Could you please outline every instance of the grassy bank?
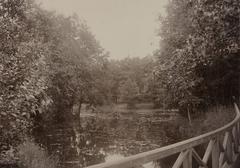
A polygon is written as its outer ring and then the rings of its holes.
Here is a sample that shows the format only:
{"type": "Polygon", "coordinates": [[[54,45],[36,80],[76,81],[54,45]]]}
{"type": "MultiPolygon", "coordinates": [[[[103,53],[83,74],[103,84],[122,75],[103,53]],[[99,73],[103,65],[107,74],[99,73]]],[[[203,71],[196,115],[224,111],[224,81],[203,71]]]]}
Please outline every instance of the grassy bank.
{"type": "Polygon", "coordinates": [[[57,158],[48,154],[47,151],[42,148],[37,144],[29,140],[26,140],[25,142],[18,146],[19,147],[15,150],[12,149],[6,152],[5,158],[0,163],[0,167],[3,168],[29,168],[57,168],[59,163],[57,158]]]}
{"type": "Polygon", "coordinates": [[[235,116],[235,111],[233,107],[234,106],[226,106],[218,105],[220,106],[215,106],[208,109],[204,114],[198,116],[200,117],[193,119],[191,126],[186,119],[181,120],[183,121],[178,121],[179,128],[179,132],[181,133],[183,139],[185,139],[197,136],[211,131],[221,127],[225,125],[233,120],[235,116]]]}

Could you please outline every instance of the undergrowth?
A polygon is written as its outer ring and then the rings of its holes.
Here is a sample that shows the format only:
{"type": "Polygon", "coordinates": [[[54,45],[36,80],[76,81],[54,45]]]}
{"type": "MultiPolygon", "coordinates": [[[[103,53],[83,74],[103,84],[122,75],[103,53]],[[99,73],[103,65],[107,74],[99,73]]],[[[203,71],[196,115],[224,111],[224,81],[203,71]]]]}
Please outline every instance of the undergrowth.
{"type": "Polygon", "coordinates": [[[21,144],[18,148],[18,153],[17,153],[19,160],[19,167],[22,168],[57,168],[58,164],[58,159],[52,156],[49,156],[47,152],[36,144],[35,143],[28,140],[25,143],[21,144]]]}
{"type": "Polygon", "coordinates": [[[191,126],[186,120],[184,121],[180,121],[179,125],[179,129],[180,133],[181,134],[183,139],[185,139],[193,137],[212,131],[225,125],[233,120],[235,116],[235,112],[233,107],[231,106],[226,106],[218,105],[220,106],[215,106],[208,109],[204,114],[205,115],[200,115],[200,117],[193,119],[191,126]]]}

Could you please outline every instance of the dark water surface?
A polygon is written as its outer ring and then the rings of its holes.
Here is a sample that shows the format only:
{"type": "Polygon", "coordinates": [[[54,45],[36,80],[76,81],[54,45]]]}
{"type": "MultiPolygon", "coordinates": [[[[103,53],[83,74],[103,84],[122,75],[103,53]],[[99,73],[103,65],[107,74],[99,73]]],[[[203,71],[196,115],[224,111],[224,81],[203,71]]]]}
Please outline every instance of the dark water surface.
{"type": "MultiPolygon", "coordinates": [[[[94,115],[85,116],[81,118],[81,124],[70,121],[64,124],[56,124],[39,129],[35,135],[36,141],[45,147],[52,154],[59,156],[62,168],[79,168],[108,161],[115,160],[123,157],[158,148],[171,141],[165,128],[175,122],[176,118],[159,112],[154,112],[150,114],[127,114],[119,116],[101,117],[94,115]]],[[[145,166],[149,168],[153,166],[145,166]]]]}

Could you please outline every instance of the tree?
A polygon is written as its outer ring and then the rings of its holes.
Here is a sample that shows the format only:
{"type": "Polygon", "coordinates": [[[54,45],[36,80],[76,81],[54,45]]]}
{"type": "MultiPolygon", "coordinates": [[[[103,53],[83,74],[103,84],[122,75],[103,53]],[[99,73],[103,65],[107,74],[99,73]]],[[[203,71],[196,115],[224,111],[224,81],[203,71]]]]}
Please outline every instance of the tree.
{"type": "MultiPolygon", "coordinates": [[[[113,99],[115,103],[120,102],[121,102],[122,92],[121,94],[123,88],[123,90],[127,89],[127,83],[132,83],[134,83],[135,87],[137,88],[138,92],[135,102],[141,102],[152,101],[152,94],[151,90],[152,84],[151,84],[153,76],[152,73],[152,67],[154,67],[155,62],[152,56],[145,56],[147,57],[139,58],[132,58],[128,57],[122,60],[110,60],[107,67],[108,71],[107,73],[107,77],[109,82],[108,84],[108,88],[110,88],[109,94],[112,99],[113,99]],[[132,80],[129,82],[129,78],[130,79],[132,80]]],[[[127,99],[123,100],[126,102],[127,99]]]]}
{"type": "Polygon", "coordinates": [[[86,23],[82,22],[75,16],[70,17],[56,16],[53,15],[51,20],[49,38],[51,42],[51,56],[49,60],[49,64],[51,77],[51,85],[49,86],[48,93],[53,101],[53,109],[57,117],[61,119],[68,117],[72,117],[72,110],[74,105],[78,104],[78,111],[76,119],[80,121],[81,104],[86,103],[92,105],[101,104],[104,99],[104,80],[101,79],[105,72],[105,67],[107,54],[99,44],[89,30],[86,23]]]}
{"type": "Polygon", "coordinates": [[[9,0],[0,2],[0,35],[1,39],[0,46],[0,74],[1,72],[0,81],[0,147],[0,151],[3,152],[13,146],[17,145],[27,133],[32,123],[32,116],[39,112],[41,112],[46,104],[45,99],[45,92],[47,84],[47,73],[46,58],[48,54],[47,45],[43,42],[42,37],[39,33],[34,31],[38,26],[30,24],[34,22],[33,17],[36,12],[32,10],[34,4],[30,1],[17,1],[9,0]]]}
{"type": "Polygon", "coordinates": [[[107,54],[97,41],[90,31],[85,22],[81,22],[76,16],[66,17],[50,12],[44,10],[30,0],[8,0],[0,2],[0,35],[1,39],[0,48],[0,53],[1,57],[0,62],[0,112],[0,152],[5,151],[9,148],[18,144],[30,131],[38,117],[48,119],[49,116],[71,116],[72,109],[75,104],[79,105],[78,117],[72,117],[80,121],[80,114],[81,106],[84,102],[91,105],[102,104],[105,98],[105,85],[106,80],[102,80],[102,76],[106,73],[105,68],[107,54]]]}
{"type": "Polygon", "coordinates": [[[185,111],[195,112],[204,107],[218,103],[229,103],[233,95],[239,98],[239,30],[239,10],[240,6],[238,0],[222,1],[200,1],[182,0],[180,1],[174,0],[169,3],[167,17],[162,20],[162,26],[160,34],[161,40],[161,48],[156,54],[159,59],[157,69],[158,79],[161,84],[168,92],[171,98],[170,104],[174,105],[185,111]]]}
{"type": "Polygon", "coordinates": [[[136,100],[138,93],[139,95],[139,90],[138,86],[135,81],[134,81],[130,79],[127,80],[121,85],[120,90],[121,98],[121,102],[126,102],[129,108],[133,108],[135,105],[136,100]]]}

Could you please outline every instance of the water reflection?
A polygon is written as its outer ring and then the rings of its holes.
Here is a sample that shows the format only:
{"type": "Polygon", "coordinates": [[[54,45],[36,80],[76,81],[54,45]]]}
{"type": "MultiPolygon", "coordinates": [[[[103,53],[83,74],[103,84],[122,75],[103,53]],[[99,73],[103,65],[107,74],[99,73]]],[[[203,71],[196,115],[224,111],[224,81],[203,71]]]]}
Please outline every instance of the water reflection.
{"type": "MultiPolygon", "coordinates": [[[[116,118],[112,117],[104,117],[90,116],[81,118],[81,125],[73,122],[62,124],[56,124],[53,126],[47,126],[39,131],[39,129],[35,135],[37,141],[47,148],[49,152],[59,156],[61,163],[61,167],[66,168],[77,168],[120,159],[124,157],[154,149],[159,147],[169,141],[163,126],[170,123],[163,122],[157,122],[151,123],[152,119],[147,116],[139,116],[133,115],[128,117],[120,117],[116,118]]],[[[156,167],[156,164],[151,162],[143,166],[149,168],[156,167]]],[[[156,121],[156,116],[153,117],[156,121]]]]}
{"type": "MultiPolygon", "coordinates": [[[[124,158],[124,156],[120,154],[107,154],[105,157],[105,162],[109,162],[116,161],[120,159],[124,158]]],[[[157,163],[153,162],[149,162],[149,163],[143,165],[144,168],[158,168],[159,167],[157,163]]]]}
{"type": "Polygon", "coordinates": [[[124,158],[124,156],[120,154],[106,154],[105,158],[105,162],[116,161],[120,159],[124,158]]]}

